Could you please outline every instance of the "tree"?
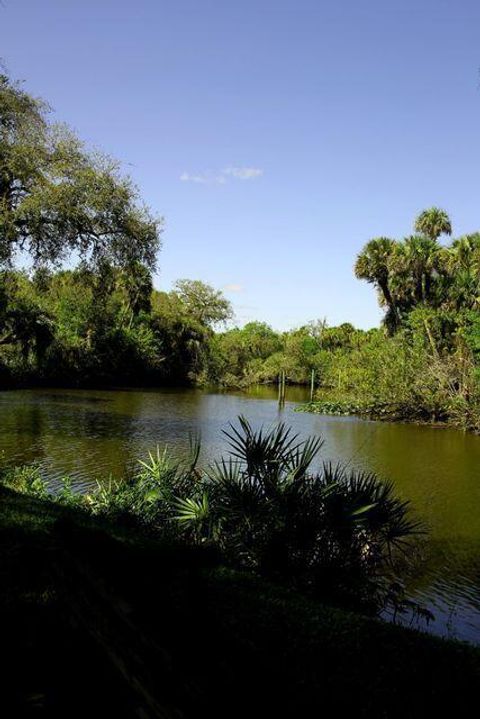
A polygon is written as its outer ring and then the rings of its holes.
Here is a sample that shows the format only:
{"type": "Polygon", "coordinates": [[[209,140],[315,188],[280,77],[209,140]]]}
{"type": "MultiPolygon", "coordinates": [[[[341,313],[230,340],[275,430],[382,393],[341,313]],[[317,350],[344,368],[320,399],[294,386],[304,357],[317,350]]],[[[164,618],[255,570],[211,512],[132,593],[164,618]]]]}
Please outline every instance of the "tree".
{"type": "MultiPolygon", "coordinates": [[[[354,269],[356,276],[374,284],[379,292],[380,304],[386,307],[384,323],[393,335],[398,330],[408,315],[419,303],[434,308],[439,308],[449,303],[449,292],[455,284],[455,278],[460,267],[471,272],[480,266],[480,239],[475,234],[454,242],[451,247],[442,246],[437,242],[440,234],[451,234],[451,224],[447,214],[438,208],[433,207],[421,213],[415,221],[415,227],[418,233],[406,238],[402,241],[396,241],[383,237],[371,240],[365,246],[357,258],[354,269]]],[[[472,290],[475,284],[464,277],[460,294],[463,298],[469,286],[472,290]]]]}
{"type": "Polygon", "coordinates": [[[357,278],[364,279],[368,282],[374,284],[380,293],[381,299],[388,309],[391,316],[393,328],[397,327],[398,321],[398,314],[394,299],[390,286],[390,261],[397,243],[393,240],[385,237],[381,237],[370,240],[364,247],[358,256],[354,267],[354,271],[357,278]]]}
{"type": "Polygon", "coordinates": [[[282,344],[278,334],[265,322],[254,321],[246,324],[241,330],[237,330],[240,342],[248,353],[251,358],[256,358],[265,359],[275,352],[281,350],[282,344]]]}
{"type": "Polygon", "coordinates": [[[434,278],[434,273],[439,270],[438,256],[439,246],[435,240],[427,236],[414,235],[405,239],[403,243],[398,245],[393,264],[397,275],[397,290],[402,292],[404,300],[409,304],[417,302],[426,302],[432,298],[432,285],[434,278]],[[403,287],[401,287],[400,275],[403,280],[403,287]],[[410,294],[410,301],[406,300],[410,294]]]}
{"type": "Polygon", "coordinates": [[[215,335],[212,341],[210,354],[208,371],[211,379],[220,383],[233,385],[259,383],[270,377],[270,373],[266,371],[265,361],[272,357],[283,348],[282,339],[267,323],[255,321],[248,323],[242,328],[237,327],[215,335]]]}
{"type": "Polygon", "coordinates": [[[472,271],[476,273],[480,272],[480,232],[466,235],[454,240],[448,250],[448,264],[449,268],[453,274],[460,269],[472,271]]]}
{"type": "Polygon", "coordinates": [[[417,217],[415,221],[415,231],[424,235],[432,240],[436,241],[443,234],[452,235],[452,228],[450,219],[447,213],[443,210],[437,207],[432,207],[421,212],[417,217]]]}
{"type": "Polygon", "coordinates": [[[124,293],[125,298],[123,302],[123,313],[124,317],[128,316],[128,324],[131,326],[135,317],[142,312],[147,313],[151,313],[151,299],[153,291],[153,286],[151,274],[145,266],[137,262],[131,264],[123,270],[119,271],[116,283],[117,287],[124,293]]]}
{"type": "Polygon", "coordinates": [[[4,75],[0,75],[0,264],[10,265],[18,252],[27,252],[35,265],[56,265],[74,255],[95,269],[103,261],[122,268],[139,263],[153,270],[160,243],[161,220],[152,217],[148,210],[138,202],[138,192],[129,179],[121,176],[118,164],[109,158],[88,152],[82,142],[68,129],[48,122],[48,108],[45,103],[32,97],[4,75]]]}
{"type": "Polygon", "coordinates": [[[210,328],[198,321],[188,312],[186,307],[177,293],[173,291],[169,293],[154,291],[152,297],[152,315],[151,324],[161,346],[162,362],[162,373],[165,381],[179,383],[194,381],[202,371],[209,352],[209,344],[213,334],[210,328]]]}
{"type": "Polygon", "coordinates": [[[22,362],[26,364],[30,354],[34,356],[37,367],[43,358],[48,347],[53,339],[53,324],[51,316],[40,305],[31,289],[30,283],[26,275],[20,273],[2,272],[0,276],[0,347],[10,345],[18,348],[22,362]]]}
{"type": "Polygon", "coordinates": [[[174,290],[184,305],[191,317],[199,323],[208,327],[225,322],[233,317],[233,311],[230,302],[223,296],[222,292],[199,280],[180,279],[174,284],[174,290]]]}

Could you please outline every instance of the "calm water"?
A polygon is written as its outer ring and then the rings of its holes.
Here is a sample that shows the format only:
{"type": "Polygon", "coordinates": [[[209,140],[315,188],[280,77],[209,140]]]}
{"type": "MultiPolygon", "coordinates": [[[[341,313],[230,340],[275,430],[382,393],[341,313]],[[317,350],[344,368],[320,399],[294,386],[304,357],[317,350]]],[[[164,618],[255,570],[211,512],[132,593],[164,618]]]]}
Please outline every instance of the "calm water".
{"type": "Polygon", "coordinates": [[[480,643],[480,438],[457,431],[410,425],[370,422],[352,418],[325,417],[294,412],[295,404],[307,398],[303,389],[289,388],[285,408],[279,411],[274,391],[264,388],[248,394],[234,393],[224,394],[190,390],[120,391],[44,390],[0,392],[0,449],[11,463],[38,462],[46,476],[54,480],[66,474],[71,475],[80,488],[86,488],[99,478],[112,474],[118,476],[158,444],[168,444],[176,452],[187,447],[189,431],[199,431],[202,437],[204,462],[226,448],[220,432],[241,413],[257,425],[285,420],[303,436],[316,433],[324,438],[323,458],[370,470],[394,480],[399,494],[412,500],[417,513],[429,527],[423,569],[411,587],[411,594],[427,603],[437,617],[430,630],[480,643]]]}

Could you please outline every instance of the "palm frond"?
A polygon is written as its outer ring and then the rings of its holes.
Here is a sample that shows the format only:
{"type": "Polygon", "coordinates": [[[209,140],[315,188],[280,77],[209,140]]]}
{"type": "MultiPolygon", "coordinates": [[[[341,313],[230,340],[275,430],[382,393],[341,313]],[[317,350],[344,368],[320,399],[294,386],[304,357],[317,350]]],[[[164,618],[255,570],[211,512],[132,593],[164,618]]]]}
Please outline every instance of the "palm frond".
{"type": "Polygon", "coordinates": [[[198,433],[194,434],[190,433],[189,436],[189,451],[187,459],[188,471],[191,473],[195,472],[197,467],[201,450],[201,435],[198,433]]]}
{"type": "Polygon", "coordinates": [[[207,518],[209,514],[209,502],[207,493],[205,491],[199,499],[189,498],[185,499],[179,498],[174,499],[173,505],[177,511],[175,518],[180,522],[195,524],[201,522],[207,518]]]}
{"type": "Polygon", "coordinates": [[[266,469],[271,470],[285,462],[289,452],[295,451],[302,443],[297,443],[298,435],[293,433],[283,422],[266,432],[263,427],[255,431],[244,416],[239,416],[240,430],[230,423],[230,431],[223,431],[228,441],[231,456],[236,458],[245,463],[250,472],[257,472],[266,469]]]}

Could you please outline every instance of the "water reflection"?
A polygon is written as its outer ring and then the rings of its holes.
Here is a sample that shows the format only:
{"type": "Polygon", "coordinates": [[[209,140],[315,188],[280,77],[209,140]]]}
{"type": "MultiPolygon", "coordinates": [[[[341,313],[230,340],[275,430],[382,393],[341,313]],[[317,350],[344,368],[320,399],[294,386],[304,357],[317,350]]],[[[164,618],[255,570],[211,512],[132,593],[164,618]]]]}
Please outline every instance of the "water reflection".
{"type": "Polygon", "coordinates": [[[303,436],[314,434],[323,436],[322,459],[341,462],[350,466],[374,471],[393,480],[399,493],[412,501],[418,513],[429,528],[429,537],[424,549],[425,559],[422,572],[415,577],[411,587],[412,594],[429,605],[438,617],[431,630],[480,642],[480,446],[480,438],[453,430],[363,421],[353,418],[320,416],[293,412],[296,402],[306,400],[307,391],[302,388],[288,388],[286,405],[279,410],[275,389],[261,387],[246,393],[226,393],[168,389],[151,391],[80,391],[65,390],[0,392],[0,449],[9,461],[18,463],[37,461],[45,475],[54,481],[68,473],[82,490],[110,474],[119,477],[157,444],[168,444],[177,453],[187,448],[189,432],[200,432],[203,441],[202,462],[207,462],[227,448],[221,431],[241,413],[256,425],[269,424],[284,420],[303,436]]]}

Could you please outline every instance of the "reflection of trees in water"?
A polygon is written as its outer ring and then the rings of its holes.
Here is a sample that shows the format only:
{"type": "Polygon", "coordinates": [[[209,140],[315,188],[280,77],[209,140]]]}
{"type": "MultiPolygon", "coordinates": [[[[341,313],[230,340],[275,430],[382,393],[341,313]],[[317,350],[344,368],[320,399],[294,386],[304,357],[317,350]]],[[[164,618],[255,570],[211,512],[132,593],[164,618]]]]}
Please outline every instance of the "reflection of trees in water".
{"type": "Polygon", "coordinates": [[[0,450],[5,453],[6,462],[12,461],[26,463],[30,463],[37,460],[41,461],[45,456],[43,442],[47,427],[47,421],[44,412],[41,407],[17,401],[13,406],[8,402],[0,404],[0,422],[1,426],[0,443],[0,450]]]}

